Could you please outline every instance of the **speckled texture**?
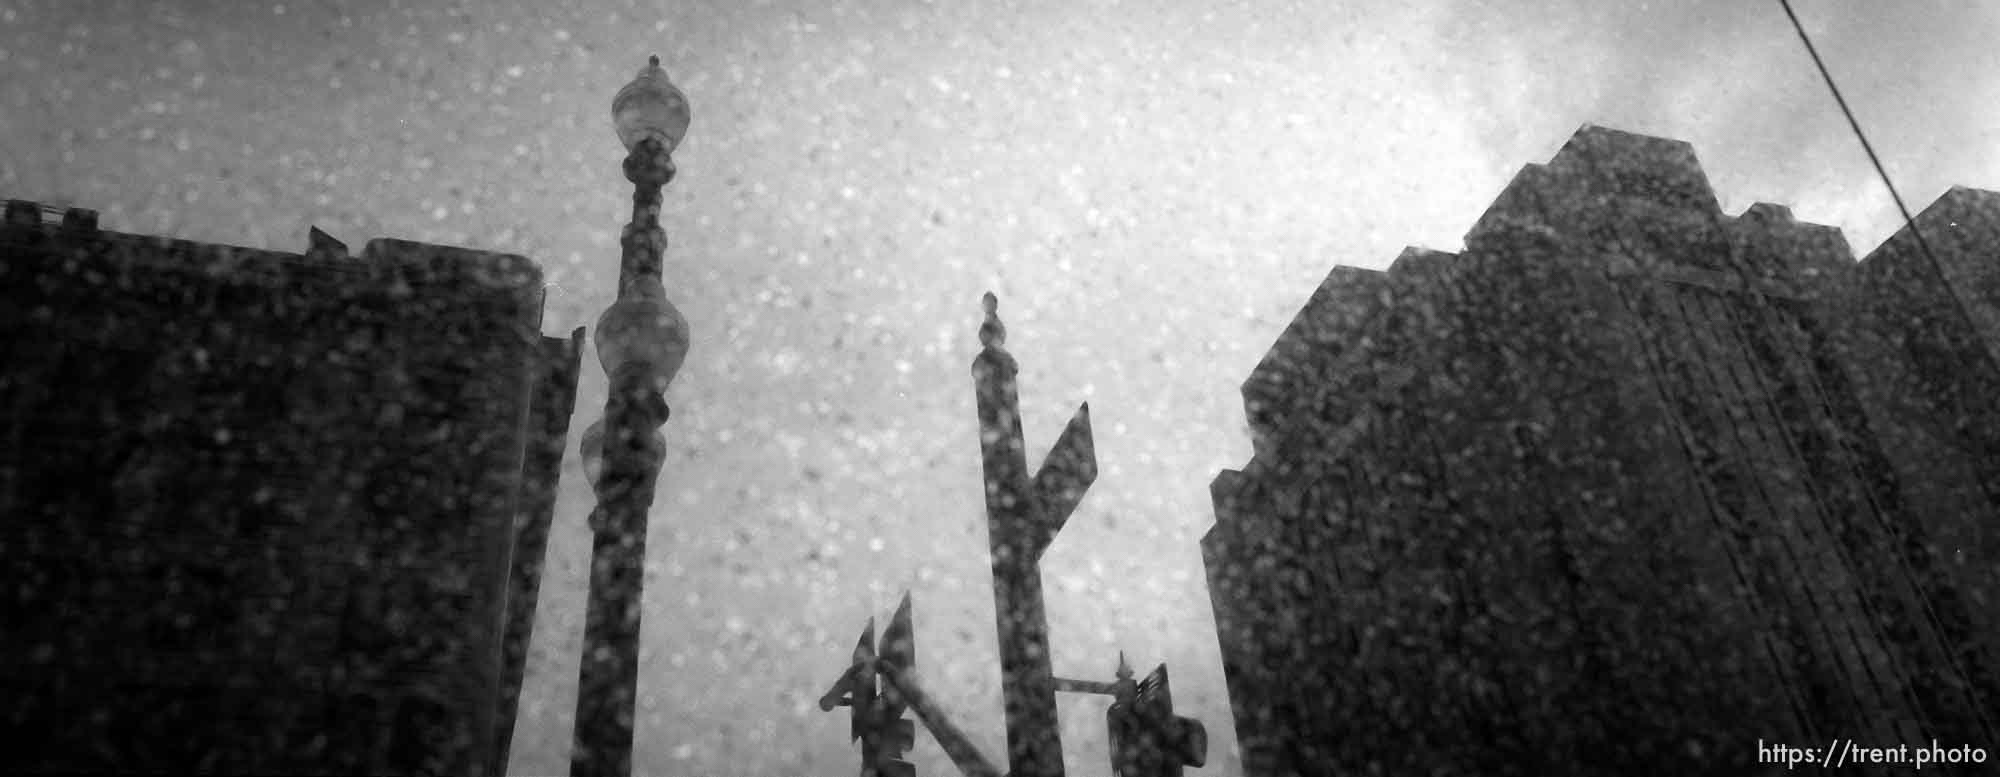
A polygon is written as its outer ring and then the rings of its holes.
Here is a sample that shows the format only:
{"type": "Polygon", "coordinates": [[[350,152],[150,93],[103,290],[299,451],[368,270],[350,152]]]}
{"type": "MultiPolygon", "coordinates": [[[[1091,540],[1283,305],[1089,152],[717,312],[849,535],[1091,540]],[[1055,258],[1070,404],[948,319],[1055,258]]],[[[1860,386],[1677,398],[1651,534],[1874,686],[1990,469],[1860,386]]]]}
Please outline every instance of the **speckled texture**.
{"type": "MultiPolygon", "coordinates": [[[[840,672],[854,628],[914,589],[927,685],[991,757],[1003,742],[970,377],[983,290],[1007,301],[1029,449],[1045,449],[1079,400],[1091,401],[1103,473],[1044,561],[1056,674],[1104,680],[1122,647],[1138,666],[1173,665],[1177,707],[1210,723],[1213,774],[1240,773],[1195,539],[1213,522],[1207,481],[1250,455],[1236,388],[1333,264],[1383,267],[1408,243],[1451,249],[1512,173],[1590,121],[1693,142],[1728,213],[1758,199],[1792,204],[1800,219],[1841,226],[1863,251],[1890,233],[1894,213],[1774,3],[1432,3],[653,3],[0,2],[0,195],[101,208],[106,228],[299,251],[311,223],[350,243],[384,235],[529,255],[548,267],[552,335],[591,321],[610,300],[629,197],[608,115],[609,98],[653,52],[692,101],[693,120],[664,209],[667,287],[694,327],[692,355],[671,393],[670,454],[652,524],[637,770],[673,774],[833,773],[856,764],[844,721],[811,703],[840,672]]],[[[1993,9],[1841,1],[1798,4],[1910,202],[1927,203],[1948,184],[1999,182],[1993,9]]],[[[566,772],[591,498],[572,449],[565,473],[512,766],[516,775],[566,772]]],[[[1061,699],[1071,774],[1105,765],[1101,698],[1061,699]]],[[[574,430],[601,414],[604,376],[587,357],[574,430]]],[[[922,735],[911,757],[925,775],[952,768],[922,735]]]]}
{"type": "MultiPolygon", "coordinates": [[[[428,770],[487,774],[504,686],[519,679],[523,652],[502,641],[511,549],[517,537],[517,494],[552,491],[560,460],[524,470],[524,454],[564,435],[531,432],[521,423],[573,393],[574,375],[536,384],[541,279],[523,259],[391,240],[370,241],[358,255],[292,255],[39,224],[32,204],[8,200],[0,250],[0,353],[0,517],[0,617],[11,637],[0,645],[0,725],[18,745],[0,753],[0,770],[12,773],[371,773],[428,770]]],[[[547,501],[521,517],[546,528],[547,501]]]]}
{"type": "MultiPolygon", "coordinates": [[[[1836,230],[1790,219],[1770,205],[1722,214],[1688,145],[1590,126],[1512,182],[1457,254],[1407,254],[1386,272],[1337,273],[1246,386],[1260,440],[1255,458],[1215,480],[1218,525],[1202,540],[1248,774],[1723,774],[1755,771],[1761,742],[1856,740],[1985,743],[1999,686],[1991,679],[1993,548],[1982,536],[1996,504],[1978,474],[1994,468],[1993,361],[1928,268],[1907,253],[1908,233],[1857,266],[1836,230]],[[1957,391],[1934,367],[1891,341],[1949,343],[1957,391]],[[1367,317],[1341,322],[1326,310],[1364,296],[1381,301],[1367,317]]],[[[1990,250],[1995,194],[1959,189],[1920,216],[1948,266],[1965,274],[1970,250],[1990,250]]],[[[1997,300],[1955,279],[1971,310],[1989,314],[1997,300]]]]}

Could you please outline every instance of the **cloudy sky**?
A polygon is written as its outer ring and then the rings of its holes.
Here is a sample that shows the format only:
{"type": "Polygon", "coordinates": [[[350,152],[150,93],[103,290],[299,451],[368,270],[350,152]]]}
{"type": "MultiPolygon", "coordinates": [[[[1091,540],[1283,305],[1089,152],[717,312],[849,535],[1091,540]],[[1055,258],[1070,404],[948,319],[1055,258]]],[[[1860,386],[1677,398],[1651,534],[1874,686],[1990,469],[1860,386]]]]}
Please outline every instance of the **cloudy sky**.
{"type": "MultiPolygon", "coordinates": [[[[356,247],[380,235],[524,254],[542,261],[550,286],[547,333],[590,323],[611,298],[630,193],[608,117],[609,98],[654,53],[691,98],[694,117],[665,206],[668,288],[695,327],[692,355],[673,390],[669,461],[652,519],[636,771],[680,775],[831,774],[859,765],[844,718],[812,705],[841,668],[860,625],[914,591],[920,667],[932,691],[995,762],[1005,758],[971,376],[981,292],[996,291],[1018,361],[1030,458],[1038,461],[1078,401],[1091,402],[1102,475],[1044,561],[1057,674],[1106,680],[1118,652],[1173,668],[1179,707],[1209,724],[1212,774],[1240,774],[1197,541],[1213,522],[1207,483],[1250,456],[1237,387],[1319,280],[1337,263],[1381,268],[1407,244],[1450,250],[1516,169],[1546,159],[1582,123],[1692,141],[1729,213],[1760,200],[1790,204],[1801,219],[1841,226],[1860,253],[1891,233],[1896,213],[1775,1],[1599,2],[916,2],[904,0],[321,2],[0,0],[0,195],[98,208],[106,228],[297,252],[313,223],[356,247]]],[[[1796,5],[1913,209],[1955,184],[2000,189],[1999,4],[1801,0],[1796,5]]],[[[572,449],[565,476],[510,773],[566,774],[592,501],[572,449]]],[[[1065,696],[1061,706],[1071,774],[1105,773],[1102,698],[1065,696]]],[[[604,377],[589,358],[575,430],[601,415],[604,377]]],[[[922,734],[914,756],[921,774],[954,773],[934,742],[922,734]]]]}

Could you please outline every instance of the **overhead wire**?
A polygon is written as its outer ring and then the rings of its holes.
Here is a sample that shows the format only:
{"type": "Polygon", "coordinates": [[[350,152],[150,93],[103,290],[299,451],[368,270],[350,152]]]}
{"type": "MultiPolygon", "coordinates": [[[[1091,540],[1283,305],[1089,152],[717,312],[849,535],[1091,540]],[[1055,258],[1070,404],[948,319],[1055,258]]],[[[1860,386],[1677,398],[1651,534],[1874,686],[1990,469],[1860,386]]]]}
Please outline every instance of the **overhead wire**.
{"type": "Polygon", "coordinates": [[[1888,175],[1877,153],[1867,139],[1856,117],[1841,93],[1817,49],[1788,0],[1778,0],[1835,100],[1894,202],[1921,249],[1935,266],[1936,261],[1904,201],[1888,175]]]}
{"type": "MultiPolygon", "coordinates": [[[[1833,78],[1824,61],[1788,0],[1778,0],[1782,7],[1878,175],[1883,182],[1930,269],[1970,333],[1976,337],[1979,329],[1966,301],[1954,291],[1941,263],[1936,256],[1887,173],[1885,168],[1833,78]]],[[[1988,349],[1975,346],[1970,349],[1985,356],[1990,365],[2000,369],[2000,363],[1995,363],[1996,356],[1988,349]]]]}

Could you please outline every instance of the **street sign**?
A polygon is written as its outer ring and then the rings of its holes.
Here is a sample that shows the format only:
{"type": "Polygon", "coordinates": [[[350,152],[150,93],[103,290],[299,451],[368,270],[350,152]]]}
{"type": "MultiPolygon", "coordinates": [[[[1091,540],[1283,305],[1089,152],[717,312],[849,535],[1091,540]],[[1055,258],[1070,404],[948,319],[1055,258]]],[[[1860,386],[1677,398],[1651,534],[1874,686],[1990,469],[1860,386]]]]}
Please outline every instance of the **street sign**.
{"type": "MultiPolygon", "coordinates": [[[[880,662],[887,663],[898,669],[908,670],[914,667],[916,659],[910,595],[906,592],[887,628],[883,631],[878,655],[880,662]]],[[[885,716],[892,719],[900,717],[908,705],[896,688],[890,684],[884,684],[880,691],[885,716]]]]}
{"type": "Polygon", "coordinates": [[[1045,534],[1038,545],[1045,550],[1078,505],[1097,475],[1097,465],[1094,452],[1094,439],[1090,424],[1089,405],[1085,401],[1078,409],[1032,479],[1031,492],[1040,506],[1039,517],[1045,534]]]}

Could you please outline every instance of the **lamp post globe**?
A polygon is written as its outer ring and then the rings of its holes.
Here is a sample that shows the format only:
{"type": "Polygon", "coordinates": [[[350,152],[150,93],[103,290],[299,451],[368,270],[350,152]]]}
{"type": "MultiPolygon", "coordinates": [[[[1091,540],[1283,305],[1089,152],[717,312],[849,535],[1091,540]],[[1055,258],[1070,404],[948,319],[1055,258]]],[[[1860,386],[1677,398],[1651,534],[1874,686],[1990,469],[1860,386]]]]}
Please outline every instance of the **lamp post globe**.
{"type": "MultiPolygon", "coordinates": [[[[601,418],[588,426],[581,435],[579,447],[582,467],[588,483],[596,490],[601,488],[605,457],[604,448],[605,422],[601,418]]],[[[656,429],[650,434],[655,448],[663,448],[666,442],[665,435],[656,429]]]]}
{"type": "Polygon", "coordinates": [[[647,373],[642,384],[653,390],[663,392],[676,376],[685,360],[689,346],[689,326],[687,320],[666,296],[662,284],[655,278],[648,277],[637,282],[600,315],[596,328],[596,352],[606,374],[614,377],[629,369],[644,369],[647,373]]]}
{"type": "Polygon", "coordinates": [[[685,94],[671,82],[659,63],[658,56],[653,56],[646,67],[641,69],[635,79],[620,89],[613,100],[612,111],[615,130],[626,150],[634,150],[641,141],[650,138],[659,139],[666,153],[671,153],[683,138],[690,123],[690,108],[685,94]]]}

